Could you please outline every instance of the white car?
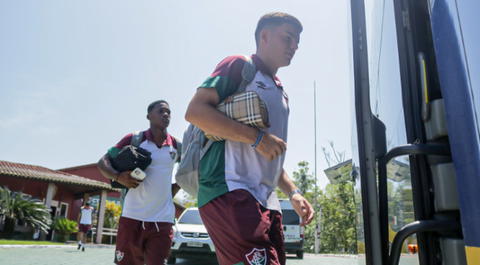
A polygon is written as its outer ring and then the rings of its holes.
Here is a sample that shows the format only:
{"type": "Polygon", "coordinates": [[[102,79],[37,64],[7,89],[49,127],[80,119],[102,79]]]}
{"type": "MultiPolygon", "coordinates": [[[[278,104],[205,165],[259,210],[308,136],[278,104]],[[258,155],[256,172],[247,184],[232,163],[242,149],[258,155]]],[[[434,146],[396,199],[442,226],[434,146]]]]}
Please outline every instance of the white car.
{"type": "Polygon", "coordinates": [[[199,213],[198,208],[188,208],[181,215],[173,228],[174,233],[172,246],[170,256],[167,263],[170,264],[175,264],[177,258],[185,258],[185,259],[202,257],[202,259],[209,256],[216,258],[215,248],[205,227],[199,213]]]}

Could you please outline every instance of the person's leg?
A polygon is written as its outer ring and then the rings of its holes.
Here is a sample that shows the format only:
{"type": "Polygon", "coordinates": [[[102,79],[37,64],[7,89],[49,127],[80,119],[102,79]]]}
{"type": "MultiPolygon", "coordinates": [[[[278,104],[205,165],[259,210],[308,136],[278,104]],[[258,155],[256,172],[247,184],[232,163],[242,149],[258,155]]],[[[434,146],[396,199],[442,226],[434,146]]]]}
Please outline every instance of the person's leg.
{"type": "Polygon", "coordinates": [[[270,211],[261,206],[251,195],[247,190],[235,190],[216,198],[200,208],[200,214],[210,236],[215,246],[218,259],[220,264],[245,264],[280,265],[274,244],[270,240],[268,235],[270,228],[270,211]]]}
{"type": "Polygon", "coordinates": [[[277,211],[270,210],[270,215],[270,231],[268,235],[276,250],[280,264],[285,265],[286,263],[286,257],[284,240],[283,235],[282,215],[277,211]]]}
{"type": "Polygon", "coordinates": [[[138,265],[144,265],[144,243],[143,245],[144,231],[145,231],[142,226],[142,221],[134,220],[129,218],[121,217],[119,221],[119,225],[117,235],[117,239],[115,255],[115,264],[138,265]]]}
{"type": "Polygon", "coordinates": [[[88,231],[91,229],[91,225],[85,225],[83,229],[83,237],[82,241],[83,239],[82,246],[82,251],[85,251],[85,245],[87,242],[88,231]]]}
{"type": "Polygon", "coordinates": [[[80,245],[82,239],[82,235],[83,237],[82,232],[78,231],[77,234],[77,241],[80,245]]]}
{"type": "Polygon", "coordinates": [[[81,232],[81,225],[79,225],[79,229],[77,233],[77,242],[78,246],[77,250],[79,250],[80,249],[82,244],[83,232],[81,232]]]}
{"type": "Polygon", "coordinates": [[[171,246],[172,248],[173,234],[172,223],[156,222],[145,222],[145,232],[146,230],[145,239],[145,262],[147,265],[154,264],[166,264],[167,261],[170,254],[171,246]]]}

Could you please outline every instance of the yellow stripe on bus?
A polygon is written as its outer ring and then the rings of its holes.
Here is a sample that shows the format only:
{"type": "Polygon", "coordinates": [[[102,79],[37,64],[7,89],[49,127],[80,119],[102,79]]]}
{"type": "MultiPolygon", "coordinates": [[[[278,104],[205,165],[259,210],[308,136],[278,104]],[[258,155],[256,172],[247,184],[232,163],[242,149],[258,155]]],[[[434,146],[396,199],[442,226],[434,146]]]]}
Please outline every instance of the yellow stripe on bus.
{"type": "Polygon", "coordinates": [[[429,102],[428,99],[427,81],[426,71],[425,62],[426,61],[422,60],[423,66],[424,82],[425,92],[424,90],[425,96],[425,100],[427,104],[429,102]]]}
{"type": "Polygon", "coordinates": [[[466,246],[466,250],[467,262],[468,265],[479,265],[480,263],[480,248],[478,247],[476,247],[466,246]]]}

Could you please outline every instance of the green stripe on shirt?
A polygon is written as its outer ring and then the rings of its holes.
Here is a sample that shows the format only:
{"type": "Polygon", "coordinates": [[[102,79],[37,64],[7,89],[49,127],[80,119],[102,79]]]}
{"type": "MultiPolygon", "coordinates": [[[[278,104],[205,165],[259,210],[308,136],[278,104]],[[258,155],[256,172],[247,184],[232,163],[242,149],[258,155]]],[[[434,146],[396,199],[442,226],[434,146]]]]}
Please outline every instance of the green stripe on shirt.
{"type": "Polygon", "coordinates": [[[222,101],[226,98],[231,95],[237,90],[238,86],[234,81],[227,77],[223,76],[213,76],[209,77],[208,77],[200,87],[203,88],[208,88],[212,87],[215,88],[219,97],[219,101],[221,102],[222,101]]]}
{"type": "Polygon", "coordinates": [[[108,154],[112,157],[113,160],[116,157],[121,150],[122,149],[120,149],[116,147],[112,147],[108,150],[108,154]]]}
{"type": "Polygon", "coordinates": [[[200,163],[200,178],[199,180],[200,184],[198,196],[198,207],[202,207],[210,201],[217,197],[229,192],[229,190],[225,180],[225,140],[220,142],[215,142],[210,148],[202,159],[200,163]]]}

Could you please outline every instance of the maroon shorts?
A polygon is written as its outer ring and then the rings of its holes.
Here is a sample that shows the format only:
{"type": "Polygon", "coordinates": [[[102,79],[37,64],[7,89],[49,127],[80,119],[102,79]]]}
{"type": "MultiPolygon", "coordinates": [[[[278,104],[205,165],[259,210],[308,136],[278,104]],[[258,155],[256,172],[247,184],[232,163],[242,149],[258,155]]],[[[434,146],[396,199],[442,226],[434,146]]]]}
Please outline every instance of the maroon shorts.
{"type": "Polygon", "coordinates": [[[119,223],[115,256],[115,263],[118,264],[141,265],[146,264],[165,264],[170,254],[170,250],[172,245],[173,235],[172,223],[160,222],[144,222],[124,217],[120,217],[119,223]]]}
{"type": "Polygon", "coordinates": [[[91,228],[91,225],[83,224],[79,224],[78,227],[78,232],[87,233],[88,233],[91,228]]]}
{"type": "Polygon", "coordinates": [[[282,218],[281,214],[277,211],[266,209],[258,203],[248,191],[244,190],[235,190],[214,199],[199,209],[201,217],[214,244],[219,262],[219,264],[237,264],[243,262],[243,264],[282,265],[286,264],[285,248],[283,239],[282,218]]]}

